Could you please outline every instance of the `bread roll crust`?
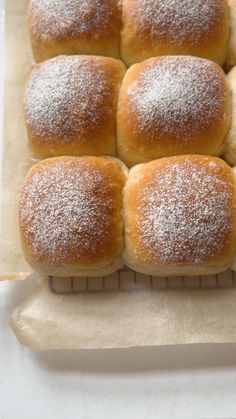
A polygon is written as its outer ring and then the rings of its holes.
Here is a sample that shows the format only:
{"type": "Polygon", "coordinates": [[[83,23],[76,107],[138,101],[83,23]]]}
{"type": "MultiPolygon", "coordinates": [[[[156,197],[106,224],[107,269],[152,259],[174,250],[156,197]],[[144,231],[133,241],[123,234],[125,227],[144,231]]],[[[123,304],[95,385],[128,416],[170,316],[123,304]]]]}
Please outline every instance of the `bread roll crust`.
{"type": "Polygon", "coordinates": [[[19,215],[20,231],[23,248],[27,261],[37,271],[51,275],[64,276],[98,276],[108,274],[122,267],[123,263],[121,255],[123,248],[123,224],[121,216],[121,196],[127,173],[127,169],[118,159],[102,157],[91,157],[63,157],[47,159],[37,164],[31,169],[26,178],[21,191],[19,205],[19,215]]]}
{"type": "Polygon", "coordinates": [[[122,10],[121,56],[127,65],[142,61],[148,58],[163,55],[187,54],[211,59],[222,65],[225,61],[227,50],[227,45],[229,34],[229,14],[226,0],[180,0],[124,0],[122,10]]]}
{"type": "Polygon", "coordinates": [[[37,65],[32,71],[27,82],[24,97],[24,106],[25,120],[28,133],[29,143],[35,157],[41,158],[50,157],[66,154],[71,155],[80,155],[84,154],[97,155],[105,154],[112,155],[116,154],[116,140],[115,135],[117,98],[120,85],[125,72],[125,67],[121,61],[112,58],[92,56],[61,56],[49,60],[37,65]]]}
{"type": "Polygon", "coordinates": [[[86,54],[105,55],[119,58],[119,43],[121,19],[121,6],[119,0],[31,0],[29,6],[28,15],[29,29],[33,53],[35,61],[39,62],[58,55],[65,54],[86,54]]]}
{"type": "Polygon", "coordinates": [[[166,56],[149,59],[134,65],[128,69],[122,83],[119,95],[117,119],[118,154],[129,166],[139,163],[166,156],[196,153],[218,155],[222,152],[224,140],[229,128],[231,113],[231,98],[229,86],[223,70],[215,63],[201,58],[186,56],[166,56]]]}
{"type": "Polygon", "coordinates": [[[214,157],[194,155],[190,155],[162,159],[132,167],[124,192],[125,250],[125,258],[126,264],[137,271],[151,275],[164,276],[212,274],[222,271],[231,266],[236,251],[236,196],[235,192],[236,180],[232,169],[223,161],[214,157]]]}

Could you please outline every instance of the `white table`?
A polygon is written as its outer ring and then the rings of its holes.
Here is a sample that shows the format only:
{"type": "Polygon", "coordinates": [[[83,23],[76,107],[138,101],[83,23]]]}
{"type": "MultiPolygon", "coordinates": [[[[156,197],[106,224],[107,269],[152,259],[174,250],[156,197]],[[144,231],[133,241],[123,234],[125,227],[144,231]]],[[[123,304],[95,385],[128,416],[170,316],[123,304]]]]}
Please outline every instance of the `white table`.
{"type": "Polygon", "coordinates": [[[14,419],[18,417],[26,419],[68,418],[93,419],[107,418],[111,419],[202,418],[236,418],[236,345],[196,345],[104,351],[55,351],[34,353],[19,345],[8,325],[8,319],[14,308],[30,291],[34,284],[27,281],[15,283],[0,283],[0,419],[14,419]]]}
{"type": "MultiPolygon", "coordinates": [[[[16,306],[30,291],[34,284],[27,281],[15,283],[11,282],[0,283],[0,419],[53,419],[77,418],[82,419],[119,419],[214,418],[236,418],[236,345],[199,345],[104,351],[57,351],[34,353],[19,345],[8,324],[9,317],[16,306]]],[[[3,11],[3,0],[0,0],[0,10],[3,11]]],[[[2,24],[1,26],[1,58],[2,54],[2,24]]]]}

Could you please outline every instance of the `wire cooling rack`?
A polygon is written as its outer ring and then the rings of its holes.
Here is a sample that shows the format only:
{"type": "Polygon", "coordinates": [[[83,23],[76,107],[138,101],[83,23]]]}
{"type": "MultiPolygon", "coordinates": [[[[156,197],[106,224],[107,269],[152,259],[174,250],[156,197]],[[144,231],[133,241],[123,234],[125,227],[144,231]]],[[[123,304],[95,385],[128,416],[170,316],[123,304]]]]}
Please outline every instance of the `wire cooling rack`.
{"type": "Polygon", "coordinates": [[[209,276],[183,277],[159,278],[138,273],[127,268],[124,268],[113,274],[105,277],[87,278],[88,277],[79,278],[69,278],[49,277],[50,288],[53,293],[60,294],[72,294],[96,292],[105,292],[118,291],[122,292],[147,291],[153,290],[153,291],[185,289],[213,289],[232,288],[236,287],[236,273],[231,270],[228,270],[220,274],[209,276]]]}

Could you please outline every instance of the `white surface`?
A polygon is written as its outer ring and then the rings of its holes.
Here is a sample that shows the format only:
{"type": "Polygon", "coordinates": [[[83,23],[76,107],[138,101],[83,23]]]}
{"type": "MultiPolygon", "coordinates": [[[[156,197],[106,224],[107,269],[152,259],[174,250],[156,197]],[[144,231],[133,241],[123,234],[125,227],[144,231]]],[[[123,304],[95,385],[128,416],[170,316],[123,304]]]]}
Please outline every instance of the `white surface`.
{"type": "Polygon", "coordinates": [[[13,419],[17,418],[32,419],[53,418],[108,419],[205,418],[236,418],[236,345],[199,345],[107,351],[57,351],[34,353],[19,345],[8,325],[8,319],[14,307],[32,288],[34,284],[26,282],[0,284],[0,403],[0,419],[13,419]]]}
{"type": "Polygon", "coordinates": [[[34,353],[19,345],[8,324],[9,318],[14,308],[35,285],[29,282],[21,283],[0,283],[0,419],[13,419],[17,418],[32,419],[72,418],[87,419],[119,419],[214,418],[236,418],[236,345],[197,345],[173,347],[143,348],[130,350],[102,351],[69,351],[34,353]]]}

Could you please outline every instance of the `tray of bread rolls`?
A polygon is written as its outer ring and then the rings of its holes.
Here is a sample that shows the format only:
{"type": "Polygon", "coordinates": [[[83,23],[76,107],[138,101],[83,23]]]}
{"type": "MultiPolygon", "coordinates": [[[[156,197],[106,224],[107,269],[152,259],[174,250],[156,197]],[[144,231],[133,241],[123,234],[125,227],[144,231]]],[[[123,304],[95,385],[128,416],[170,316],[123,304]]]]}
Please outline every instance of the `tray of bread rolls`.
{"type": "Polygon", "coordinates": [[[6,26],[3,161],[1,177],[0,279],[15,280],[37,279],[37,286],[12,314],[11,325],[20,342],[34,349],[107,348],[207,342],[236,342],[236,183],[235,179],[236,153],[236,0],[180,0],[19,0],[6,0],[6,26]]]}

